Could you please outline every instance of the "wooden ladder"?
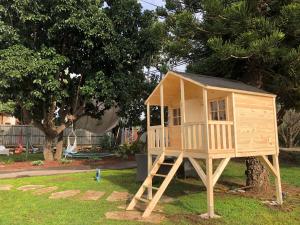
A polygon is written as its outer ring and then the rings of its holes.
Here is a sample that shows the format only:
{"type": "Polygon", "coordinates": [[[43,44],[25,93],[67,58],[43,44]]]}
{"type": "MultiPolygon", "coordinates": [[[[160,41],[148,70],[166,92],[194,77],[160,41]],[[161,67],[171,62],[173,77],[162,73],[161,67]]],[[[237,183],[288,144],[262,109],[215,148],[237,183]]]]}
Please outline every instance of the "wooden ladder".
{"type": "Polygon", "coordinates": [[[133,210],[133,209],[136,205],[138,201],[143,202],[147,204],[146,208],[142,216],[144,217],[148,217],[151,213],[169,184],[181,164],[183,160],[183,153],[180,153],[177,158],[175,162],[176,163],[164,163],[165,155],[163,152],[161,155],[157,157],[150,172],[145,180],[131,201],[126,210],[133,210]],[[143,193],[150,187],[156,191],[152,199],[148,199],[142,198],[143,193]],[[167,165],[171,167],[170,171],[166,175],[160,174],[157,173],[161,165],[167,165]],[[164,179],[160,186],[161,187],[152,187],[152,181],[154,177],[163,177],[164,179]]]}

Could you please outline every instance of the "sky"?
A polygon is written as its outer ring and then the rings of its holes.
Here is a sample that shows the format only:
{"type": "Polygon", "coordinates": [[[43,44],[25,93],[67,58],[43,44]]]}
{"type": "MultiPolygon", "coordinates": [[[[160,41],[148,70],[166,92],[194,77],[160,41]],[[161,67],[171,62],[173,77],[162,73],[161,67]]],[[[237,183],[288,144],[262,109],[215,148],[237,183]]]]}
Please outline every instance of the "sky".
{"type": "MultiPolygon", "coordinates": [[[[163,0],[139,0],[139,1],[145,10],[146,9],[151,10],[155,10],[157,6],[163,6],[165,5],[165,1],[163,0]]],[[[176,70],[181,72],[185,72],[186,68],[186,67],[185,63],[184,65],[178,66],[171,69],[176,70]]]]}
{"type": "Polygon", "coordinates": [[[165,5],[165,1],[163,0],[139,0],[139,1],[142,5],[144,9],[147,9],[152,10],[156,8],[156,6],[163,6],[165,5]]]}

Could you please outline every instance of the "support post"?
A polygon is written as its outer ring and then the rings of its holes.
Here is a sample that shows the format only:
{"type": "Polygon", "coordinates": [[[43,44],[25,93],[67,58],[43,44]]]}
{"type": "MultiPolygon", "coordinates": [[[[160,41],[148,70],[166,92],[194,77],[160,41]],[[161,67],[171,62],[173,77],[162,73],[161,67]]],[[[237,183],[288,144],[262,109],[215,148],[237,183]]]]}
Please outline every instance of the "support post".
{"type": "Polygon", "coordinates": [[[166,150],[165,149],[165,137],[164,120],[164,88],[163,84],[161,84],[160,89],[160,99],[161,115],[161,144],[160,142],[162,151],[166,150]]]}
{"type": "MultiPolygon", "coordinates": [[[[149,153],[150,145],[150,138],[149,138],[150,136],[148,131],[148,136],[147,140],[148,146],[147,158],[148,166],[147,164],[148,168],[148,177],[150,173],[152,168],[152,156],[150,152],[149,153]]],[[[147,102],[147,131],[151,130],[150,129],[150,104],[151,103],[147,102]]],[[[148,195],[148,199],[151,200],[152,198],[152,179],[149,183],[147,193],[148,195]]]]}
{"type": "Polygon", "coordinates": [[[204,141],[205,139],[204,147],[206,150],[207,153],[209,150],[209,135],[208,118],[208,104],[207,93],[207,89],[205,88],[203,88],[203,104],[204,120],[204,130],[205,128],[204,141]]]}
{"type": "Polygon", "coordinates": [[[208,157],[206,160],[206,168],[207,188],[207,206],[208,210],[207,214],[208,218],[212,218],[215,216],[214,213],[214,203],[213,186],[213,165],[212,158],[208,157]]]}
{"type": "Polygon", "coordinates": [[[186,121],[185,114],[185,97],[184,80],[182,79],[180,79],[180,88],[181,96],[180,105],[181,121],[181,150],[183,150],[185,145],[184,144],[184,129],[183,125],[184,125],[186,121]]]}
{"type": "Polygon", "coordinates": [[[275,176],[275,180],[276,190],[277,203],[281,205],[283,203],[282,194],[281,180],[280,175],[279,162],[278,158],[278,154],[272,156],[273,162],[273,164],[277,173],[277,176],[275,176]]]}

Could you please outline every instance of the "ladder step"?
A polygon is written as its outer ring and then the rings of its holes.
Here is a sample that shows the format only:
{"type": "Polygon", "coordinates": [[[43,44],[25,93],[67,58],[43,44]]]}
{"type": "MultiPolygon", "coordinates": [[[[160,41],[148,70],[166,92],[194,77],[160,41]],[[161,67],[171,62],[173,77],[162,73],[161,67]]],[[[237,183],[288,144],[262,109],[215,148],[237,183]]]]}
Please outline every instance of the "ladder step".
{"type": "MultiPolygon", "coordinates": [[[[159,188],[157,187],[152,186],[151,188],[154,190],[159,190],[159,188]]],[[[148,188],[148,186],[146,185],[142,185],[145,187],[143,188],[148,188]]]]}
{"type": "Polygon", "coordinates": [[[160,163],[160,165],[164,165],[173,166],[175,164],[173,163],[160,163]]]}
{"type": "Polygon", "coordinates": [[[147,203],[150,201],[146,199],[139,197],[141,198],[136,197],[136,200],[141,201],[147,203]]]}
{"type": "Polygon", "coordinates": [[[159,174],[152,174],[152,176],[163,177],[167,177],[167,175],[159,174]]]}

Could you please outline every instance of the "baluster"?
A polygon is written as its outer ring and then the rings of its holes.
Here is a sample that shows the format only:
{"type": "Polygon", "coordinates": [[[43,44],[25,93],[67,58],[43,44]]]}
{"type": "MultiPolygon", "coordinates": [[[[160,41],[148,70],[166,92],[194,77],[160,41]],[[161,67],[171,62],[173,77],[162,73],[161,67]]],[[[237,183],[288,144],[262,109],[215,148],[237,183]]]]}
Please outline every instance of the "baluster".
{"type": "Polygon", "coordinates": [[[229,124],[227,127],[227,131],[228,143],[228,148],[231,149],[232,149],[232,135],[231,126],[233,125],[229,124]]]}
{"type": "Polygon", "coordinates": [[[221,139],[220,141],[221,137],[220,124],[216,124],[216,132],[217,138],[216,136],[217,140],[217,149],[220,149],[221,147],[221,139]]]}
{"type": "Polygon", "coordinates": [[[227,126],[229,125],[222,124],[222,139],[223,149],[227,149],[227,145],[226,130],[226,126],[227,126]]]}
{"type": "Polygon", "coordinates": [[[210,149],[214,150],[215,148],[215,135],[214,128],[214,124],[210,124],[209,126],[210,130],[210,137],[209,137],[211,141],[210,142],[211,144],[210,149]]]}

